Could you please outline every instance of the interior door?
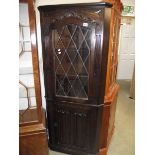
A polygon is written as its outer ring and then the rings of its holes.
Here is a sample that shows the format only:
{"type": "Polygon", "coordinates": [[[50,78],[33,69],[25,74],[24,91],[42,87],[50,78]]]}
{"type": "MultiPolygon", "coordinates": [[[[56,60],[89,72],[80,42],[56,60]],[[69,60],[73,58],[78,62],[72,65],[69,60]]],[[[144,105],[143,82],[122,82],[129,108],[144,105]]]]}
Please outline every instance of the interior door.
{"type": "Polygon", "coordinates": [[[134,68],[135,56],[135,31],[134,33],[135,28],[134,23],[134,19],[133,19],[129,22],[131,23],[123,22],[123,25],[121,25],[121,31],[120,42],[119,57],[118,68],[117,79],[122,79],[131,80],[132,78],[134,68]]]}

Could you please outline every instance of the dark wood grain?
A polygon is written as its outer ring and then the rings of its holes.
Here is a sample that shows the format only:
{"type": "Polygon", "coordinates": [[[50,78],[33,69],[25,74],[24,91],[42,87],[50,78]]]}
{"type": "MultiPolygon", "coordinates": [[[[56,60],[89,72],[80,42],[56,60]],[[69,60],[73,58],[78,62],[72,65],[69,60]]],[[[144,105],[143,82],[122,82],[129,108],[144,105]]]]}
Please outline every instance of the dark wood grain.
{"type": "Polygon", "coordinates": [[[42,33],[43,55],[44,68],[45,84],[47,107],[48,122],[49,136],[49,145],[51,149],[57,150],[73,154],[98,154],[100,145],[100,139],[99,141],[101,126],[101,117],[103,109],[104,97],[105,78],[106,74],[106,68],[108,53],[109,38],[108,37],[109,33],[110,19],[110,10],[103,5],[79,5],[77,8],[77,5],[68,7],[68,5],[62,6],[51,6],[39,7],[41,15],[41,29],[42,33]],[[84,21],[85,22],[90,24],[92,28],[93,36],[98,39],[91,39],[90,59],[89,74],[89,88],[88,99],[72,98],[63,97],[58,97],[55,93],[55,73],[53,60],[54,56],[54,52],[52,46],[52,42],[51,29],[57,27],[57,29],[61,28],[64,25],[69,24],[82,25],[84,21]],[[99,63],[98,58],[101,58],[99,63]],[[105,29],[103,34],[103,28],[105,29]],[[104,33],[104,39],[102,38],[104,33]]]}
{"type": "MultiPolygon", "coordinates": [[[[115,41],[118,41],[119,21],[115,22],[117,26],[114,25],[115,11],[120,11],[120,0],[118,4],[113,0],[109,0],[104,3],[71,4],[47,6],[39,6],[41,26],[42,47],[45,87],[47,111],[47,117],[49,136],[49,145],[51,149],[71,154],[80,155],[93,155],[102,154],[102,150],[106,151],[108,143],[113,130],[116,106],[116,100],[118,91],[115,84],[112,85],[116,87],[110,88],[109,81],[111,74],[109,70],[113,63],[111,60],[113,34],[117,32],[115,41]],[[71,24],[82,26],[84,22],[88,24],[92,34],[91,41],[89,64],[88,98],[84,98],[64,96],[58,96],[56,92],[57,86],[55,80],[56,80],[55,59],[55,51],[52,34],[54,30],[60,31],[62,27],[71,24]],[[113,30],[115,26],[115,30],[113,30]]],[[[118,46],[115,46],[115,61],[116,63],[118,46]]],[[[112,77],[115,77],[116,69],[112,74],[112,77]]],[[[64,70],[66,69],[67,64],[63,64],[64,70]]],[[[63,72],[59,75],[59,76],[63,76],[63,72]]],[[[115,83],[115,80],[112,81],[115,83]]]]}

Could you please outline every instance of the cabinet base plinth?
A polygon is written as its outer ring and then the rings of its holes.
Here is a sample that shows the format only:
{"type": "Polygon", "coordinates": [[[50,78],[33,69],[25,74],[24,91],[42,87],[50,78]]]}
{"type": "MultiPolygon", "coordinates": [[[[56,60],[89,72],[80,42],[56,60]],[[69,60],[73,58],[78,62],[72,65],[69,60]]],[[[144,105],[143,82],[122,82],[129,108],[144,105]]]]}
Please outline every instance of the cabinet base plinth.
{"type": "Polygon", "coordinates": [[[100,155],[99,151],[98,153],[92,153],[94,154],[86,152],[78,150],[75,150],[67,148],[57,145],[53,145],[49,143],[49,148],[54,151],[62,152],[63,153],[67,153],[73,155],[100,155]]]}

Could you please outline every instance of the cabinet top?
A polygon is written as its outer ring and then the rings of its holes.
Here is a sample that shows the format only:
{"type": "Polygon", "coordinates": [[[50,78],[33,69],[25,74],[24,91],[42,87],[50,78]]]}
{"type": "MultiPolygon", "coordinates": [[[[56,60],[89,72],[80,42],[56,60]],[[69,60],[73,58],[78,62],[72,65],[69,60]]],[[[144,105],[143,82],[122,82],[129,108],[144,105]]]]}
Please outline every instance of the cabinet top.
{"type": "Polygon", "coordinates": [[[48,10],[54,7],[63,7],[61,8],[66,7],[74,7],[81,6],[79,7],[92,6],[99,6],[112,7],[112,4],[107,2],[97,2],[93,3],[80,3],[66,4],[61,4],[49,5],[39,6],[38,9],[39,11],[44,10],[48,10]]]}

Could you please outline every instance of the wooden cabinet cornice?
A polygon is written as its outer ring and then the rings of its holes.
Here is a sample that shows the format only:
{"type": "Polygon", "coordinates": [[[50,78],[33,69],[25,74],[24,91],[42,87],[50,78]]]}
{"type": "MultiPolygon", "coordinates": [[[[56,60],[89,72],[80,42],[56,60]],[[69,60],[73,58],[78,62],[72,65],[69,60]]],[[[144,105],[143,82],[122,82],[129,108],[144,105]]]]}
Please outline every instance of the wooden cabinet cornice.
{"type": "Polygon", "coordinates": [[[105,155],[107,151],[113,131],[117,97],[119,87],[116,83],[117,63],[117,55],[119,36],[120,16],[122,5],[119,1],[108,0],[100,3],[70,4],[39,6],[41,26],[42,48],[43,59],[44,79],[46,99],[49,142],[49,147],[54,150],[76,155],[105,155]]]}

